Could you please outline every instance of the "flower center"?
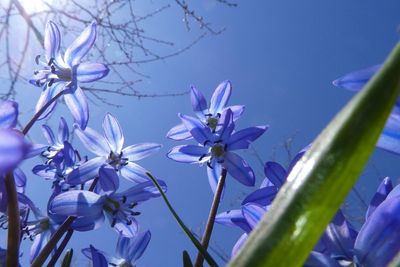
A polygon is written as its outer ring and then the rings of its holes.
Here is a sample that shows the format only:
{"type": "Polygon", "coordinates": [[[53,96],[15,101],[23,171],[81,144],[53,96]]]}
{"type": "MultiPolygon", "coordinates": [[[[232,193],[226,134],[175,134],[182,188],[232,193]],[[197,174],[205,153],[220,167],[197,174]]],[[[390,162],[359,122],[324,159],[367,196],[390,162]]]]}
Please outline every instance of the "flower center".
{"type": "Polygon", "coordinates": [[[132,220],[133,216],[141,215],[140,214],[140,212],[136,212],[132,209],[137,206],[137,202],[131,203],[126,203],[127,199],[124,195],[121,200],[118,200],[114,198],[108,197],[107,198],[103,207],[103,208],[111,217],[112,218],[111,227],[114,227],[117,222],[121,222],[127,224],[125,225],[129,225],[132,224],[132,220]]]}
{"type": "Polygon", "coordinates": [[[206,123],[209,128],[213,130],[215,130],[218,124],[218,118],[214,117],[210,117],[212,116],[208,117],[206,123]]]}
{"type": "Polygon", "coordinates": [[[127,158],[123,158],[123,154],[122,152],[118,154],[112,151],[111,151],[108,158],[108,163],[112,166],[118,171],[119,169],[127,164],[128,160],[127,158]]]}
{"type": "Polygon", "coordinates": [[[212,157],[217,158],[218,158],[224,155],[225,151],[225,145],[220,143],[216,144],[211,147],[211,153],[212,157]]]}

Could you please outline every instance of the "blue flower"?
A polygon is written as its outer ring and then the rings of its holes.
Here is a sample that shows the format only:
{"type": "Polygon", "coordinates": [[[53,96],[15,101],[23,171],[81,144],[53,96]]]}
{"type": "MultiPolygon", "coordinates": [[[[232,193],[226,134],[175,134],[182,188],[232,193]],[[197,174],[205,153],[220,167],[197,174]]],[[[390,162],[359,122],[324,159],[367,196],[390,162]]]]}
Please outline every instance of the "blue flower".
{"type": "Polygon", "coordinates": [[[376,193],[373,197],[366,213],[366,219],[359,232],[356,231],[350,223],[346,219],[340,210],[332,221],[328,226],[317,247],[308,260],[305,266],[312,267],[321,266],[321,262],[330,264],[325,266],[340,266],[344,263],[350,264],[353,263],[357,266],[387,266],[400,250],[400,186],[398,185],[393,189],[391,181],[387,176],[381,183],[376,193]]]}
{"type": "Polygon", "coordinates": [[[260,186],[261,187],[245,197],[241,204],[241,209],[231,210],[218,214],[216,218],[215,222],[224,225],[238,227],[245,232],[236,243],[232,251],[232,256],[235,255],[247,239],[248,235],[254,228],[268,209],[272,202],[275,198],[279,190],[282,186],[291,170],[297,162],[304,154],[307,149],[307,147],[297,154],[291,162],[287,170],[277,162],[265,162],[264,171],[266,177],[260,186]]]}
{"type": "MultiPolygon", "coordinates": [[[[388,119],[381,135],[377,143],[378,147],[397,154],[400,154],[400,99],[398,99],[397,102],[388,119]]],[[[353,91],[359,91],[373,76],[381,67],[383,65],[379,64],[368,68],[350,73],[332,82],[334,85],[340,87],[353,91]]]]}
{"type": "MultiPolygon", "coordinates": [[[[151,181],[147,181],[138,184],[122,192],[106,194],[98,194],[94,192],[79,190],[74,190],[62,193],[54,197],[49,206],[49,213],[53,216],[63,218],[70,216],[76,216],[79,221],[83,224],[93,225],[93,229],[98,227],[104,222],[104,214],[108,218],[112,227],[121,234],[127,237],[132,237],[136,235],[138,230],[138,225],[135,217],[141,213],[133,210],[140,203],[150,199],[161,196],[158,190],[151,181]]],[[[158,180],[165,192],[166,190],[166,184],[162,180],[158,180]]]]}
{"type": "Polygon", "coordinates": [[[62,116],[60,119],[58,131],[57,135],[54,134],[51,128],[47,125],[42,125],[42,131],[49,145],[47,146],[45,151],[42,152],[42,156],[46,158],[49,161],[54,161],[59,164],[63,160],[63,156],[62,152],[64,148],[64,142],[68,142],[69,136],[69,131],[68,126],[64,118],[62,116]]]}
{"type": "Polygon", "coordinates": [[[0,102],[0,176],[16,167],[25,157],[29,151],[31,146],[26,140],[23,134],[19,130],[14,129],[17,123],[18,115],[18,105],[15,101],[6,101],[0,102]]]}
{"type": "MultiPolygon", "coordinates": [[[[75,40],[66,50],[63,57],[60,50],[61,37],[60,32],[55,22],[49,21],[46,25],[44,40],[46,62],[42,62],[43,68],[35,73],[34,77],[29,82],[43,89],[40,97],[36,106],[36,113],[52,98],[60,92],[64,90],[64,99],[66,104],[70,110],[75,120],[83,130],[88,123],[89,115],[88,105],[86,97],[78,83],[86,83],[95,81],[104,77],[108,74],[109,70],[104,64],[98,63],[91,63],[81,62],[82,58],[87,54],[94,44],[96,37],[96,22],[91,23],[75,40]]],[[[56,101],[41,115],[40,119],[47,117],[55,107],[56,101]]],[[[39,63],[39,57],[36,62],[39,63]]]]}
{"type": "Polygon", "coordinates": [[[107,253],[103,251],[97,249],[91,246],[82,250],[82,253],[90,259],[92,260],[93,266],[97,267],[118,266],[135,266],[138,259],[142,256],[150,241],[151,237],[150,231],[145,231],[147,232],[137,234],[131,238],[124,237],[123,235],[120,235],[117,243],[116,252],[116,256],[111,256],[107,253]]]}
{"type": "Polygon", "coordinates": [[[251,127],[235,132],[234,131],[233,113],[230,109],[226,109],[221,115],[216,125],[214,130],[212,130],[198,119],[184,115],[180,115],[181,120],[192,136],[200,144],[196,145],[183,145],[174,147],[167,155],[169,158],[179,162],[190,163],[207,164],[207,171],[210,185],[214,193],[221,173],[222,168],[225,168],[229,174],[241,183],[247,186],[253,186],[255,182],[255,176],[253,171],[246,161],[234,152],[234,150],[247,149],[251,143],[263,134],[266,130],[268,126],[263,126],[251,127]]]}
{"type": "Polygon", "coordinates": [[[76,127],[76,134],[88,150],[89,150],[98,156],[86,162],[70,173],[66,181],[71,185],[81,184],[100,175],[98,171],[102,168],[104,172],[99,181],[103,186],[103,177],[113,179],[109,182],[113,184],[117,184],[118,176],[111,173],[110,170],[112,170],[122,177],[134,182],[143,182],[149,180],[146,174],[148,171],[134,162],[154,154],[161,148],[161,144],[149,143],[144,143],[128,146],[123,149],[124,141],[124,136],[120,125],[115,117],[108,113],[104,117],[102,128],[103,126],[104,136],[89,127],[84,130],[76,127]]]}
{"type": "MultiPolygon", "coordinates": [[[[226,107],[232,92],[232,86],[230,81],[224,81],[218,85],[213,94],[210,103],[209,107],[205,98],[202,93],[193,86],[191,88],[191,102],[193,110],[198,118],[201,122],[208,126],[213,130],[216,128],[218,120],[222,113],[228,108],[232,110],[233,114],[233,120],[236,121],[244,111],[244,106],[239,105],[226,107]]],[[[174,127],[167,133],[167,137],[174,140],[185,140],[192,139],[190,132],[183,123],[174,127]]]]}

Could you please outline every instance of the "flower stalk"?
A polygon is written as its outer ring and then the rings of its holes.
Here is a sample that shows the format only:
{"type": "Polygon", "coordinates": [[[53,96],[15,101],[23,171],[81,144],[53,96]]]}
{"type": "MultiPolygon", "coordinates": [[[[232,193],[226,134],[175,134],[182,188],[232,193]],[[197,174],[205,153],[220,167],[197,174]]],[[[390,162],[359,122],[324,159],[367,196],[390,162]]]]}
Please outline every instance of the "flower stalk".
{"type": "MultiPolygon", "coordinates": [[[[219,205],[224,187],[227,174],[227,170],[223,167],[221,173],[220,177],[211,207],[204,234],[201,242],[202,246],[205,250],[207,250],[211,237],[214,224],[219,205]]],[[[194,266],[196,267],[200,267],[203,265],[204,259],[203,255],[200,253],[198,253],[194,266]]]]}
{"type": "Polygon", "coordinates": [[[12,172],[9,172],[5,177],[5,185],[7,193],[8,200],[7,209],[9,223],[8,226],[7,254],[7,267],[11,267],[18,266],[19,251],[20,239],[20,215],[19,211],[17,194],[15,184],[14,178],[12,172]]]}

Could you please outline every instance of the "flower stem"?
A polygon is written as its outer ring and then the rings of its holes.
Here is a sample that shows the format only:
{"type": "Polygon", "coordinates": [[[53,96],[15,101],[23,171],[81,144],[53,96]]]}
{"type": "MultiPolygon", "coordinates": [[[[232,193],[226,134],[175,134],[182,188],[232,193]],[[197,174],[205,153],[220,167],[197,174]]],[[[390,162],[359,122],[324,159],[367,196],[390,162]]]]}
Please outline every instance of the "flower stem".
{"type": "Polygon", "coordinates": [[[22,131],[23,134],[26,135],[34,124],[44,112],[50,105],[56,101],[59,97],[63,95],[65,91],[63,90],[62,89],[59,93],[52,98],[36,113],[35,114],[24,128],[22,131]]]}
{"type": "MultiPolygon", "coordinates": [[[[51,237],[39,254],[35,259],[32,264],[31,267],[40,267],[44,265],[44,263],[50,254],[64,234],[64,233],[68,231],[70,227],[76,218],[75,216],[69,216],[56,231],[51,237]]],[[[92,183],[89,189],[89,191],[93,191],[98,181],[99,177],[96,177],[92,183]]],[[[60,255],[67,244],[70,238],[67,234],[64,240],[67,239],[63,249],[61,250],[60,251],[60,255]]],[[[71,232],[71,236],[73,232],[71,232]]]]}
{"type": "Polygon", "coordinates": [[[158,182],[157,181],[150,173],[146,173],[146,174],[152,181],[155,185],[159,191],[162,197],[168,208],[177,222],[178,224],[182,229],[198,250],[199,252],[205,259],[210,266],[218,266],[214,259],[211,256],[196,238],[192,233],[189,228],[185,225],[181,219],[173,208],[169,201],[158,182]]]}
{"type": "Polygon", "coordinates": [[[73,229],[69,229],[63,240],[60,245],[57,249],[55,253],[52,257],[47,266],[48,267],[54,267],[57,261],[61,255],[68,243],[72,236],[74,231],[73,229]]]}
{"type": "MultiPolygon", "coordinates": [[[[217,212],[221,198],[227,174],[227,170],[224,168],[222,168],[221,174],[214,197],[211,207],[204,234],[202,240],[202,245],[205,250],[207,250],[211,236],[217,212]]],[[[203,255],[199,253],[197,256],[194,267],[201,267],[203,264],[204,259],[203,255]]]]}
{"type": "Polygon", "coordinates": [[[18,204],[17,194],[15,186],[15,181],[12,171],[5,176],[5,185],[7,193],[8,203],[7,202],[8,224],[8,229],[7,252],[6,260],[7,264],[7,267],[13,267],[18,266],[19,258],[20,233],[20,216],[18,204]]]}

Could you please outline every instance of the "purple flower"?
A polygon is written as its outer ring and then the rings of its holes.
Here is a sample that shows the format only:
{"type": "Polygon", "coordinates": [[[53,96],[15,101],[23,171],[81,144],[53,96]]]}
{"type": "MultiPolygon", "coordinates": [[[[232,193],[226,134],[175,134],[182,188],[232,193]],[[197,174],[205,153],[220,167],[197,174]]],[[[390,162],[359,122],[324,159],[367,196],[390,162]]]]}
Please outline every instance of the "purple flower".
{"type": "MultiPolygon", "coordinates": [[[[151,181],[147,181],[138,184],[120,193],[100,194],[88,191],[80,190],[74,190],[62,193],[54,197],[49,206],[49,213],[53,216],[63,218],[70,216],[76,216],[81,223],[95,226],[92,229],[99,227],[104,222],[104,214],[108,218],[112,227],[118,232],[124,236],[129,237],[134,237],[137,233],[138,229],[138,225],[135,217],[141,213],[133,210],[140,203],[150,199],[161,196],[158,190],[151,181]]],[[[167,188],[165,182],[158,180],[165,192],[167,188]]]]}
{"type": "Polygon", "coordinates": [[[232,151],[243,149],[247,149],[251,143],[263,134],[266,130],[267,126],[250,127],[236,132],[234,132],[235,125],[233,119],[233,113],[230,109],[226,109],[221,115],[213,129],[207,126],[197,119],[186,115],[180,115],[181,120],[192,136],[200,144],[196,145],[183,145],[174,147],[167,155],[169,158],[179,162],[188,163],[195,163],[202,164],[206,162],[209,181],[211,187],[214,193],[216,188],[222,168],[225,168],[229,174],[241,183],[247,186],[253,186],[255,182],[255,176],[252,169],[245,160],[232,151]]]}
{"type": "Polygon", "coordinates": [[[145,231],[147,232],[137,234],[131,238],[124,237],[123,235],[120,235],[117,243],[116,252],[115,256],[111,256],[107,253],[103,251],[96,249],[92,246],[89,248],[82,249],[82,253],[93,261],[93,266],[99,267],[116,266],[135,266],[138,259],[142,256],[150,241],[151,237],[150,231],[145,231]]]}
{"type": "MultiPolygon", "coordinates": [[[[121,128],[116,118],[108,113],[104,117],[103,126],[104,135],[102,135],[89,127],[84,130],[76,127],[76,134],[88,150],[89,150],[98,156],[83,164],[78,168],[71,172],[66,181],[72,185],[81,184],[98,176],[100,169],[103,165],[104,175],[100,177],[100,184],[103,184],[103,177],[113,179],[109,182],[115,186],[118,182],[118,176],[110,173],[110,170],[117,172],[119,176],[123,177],[130,181],[137,182],[149,181],[146,174],[147,170],[135,163],[135,162],[151,155],[160,149],[161,145],[153,143],[144,143],[128,146],[123,149],[124,141],[124,136],[121,128]]],[[[103,189],[108,190],[108,187],[103,189]]]]}
{"type": "MultiPolygon", "coordinates": [[[[232,110],[233,114],[233,120],[236,121],[244,111],[244,106],[236,105],[238,106],[231,106],[227,107],[228,102],[232,91],[232,86],[230,81],[224,81],[218,85],[213,94],[210,103],[209,107],[205,98],[202,93],[193,86],[191,88],[191,102],[193,110],[200,121],[206,125],[212,130],[215,130],[219,118],[224,111],[228,108],[232,110]]],[[[167,137],[174,140],[185,140],[192,139],[189,129],[187,129],[183,123],[174,127],[167,133],[167,137]]]]}
{"type": "MultiPolygon", "coordinates": [[[[64,99],[74,118],[75,122],[79,124],[82,129],[86,127],[89,117],[88,103],[86,97],[78,83],[86,83],[95,81],[104,77],[108,74],[109,70],[104,64],[98,63],[91,63],[81,62],[82,58],[87,54],[94,44],[96,37],[96,22],[91,23],[75,40],[66,50],[63,57],[60,50],[61,37],[60,32],[55,22],[49,21],[46,25],[44,40],[46,62],[42,62],[43,68],[35,73],[34,77],[29,82],[43,89],[40,97],[36,106],[36,113],[52,98],[60,92],[64,90],[64,99]]],[[[40,119],[47,117],[55,107],[56,101],[41,115],[40,119]]],[[[39,63],[39,57],[36,62],[39,63]]]]}
{"type": "Polygon", "coordinates": [[[15,101],[6,101],[0,102],[0,176],[16,167],[24,158],[28,152],[30,148],[30,144],[26,141],[24,135],[19,131],[13,128],[16,126],[18,117],[18,105],[15,101]]]}
{"type": "MultiPolygon", "coordinates": [[[[381,135],[377,143],[378,147],[397,154],[400,154],[400,101],[398,98],[397,102],[388,119],[381,135]]],[[[380,64],[368,68],[350,73],[332,82],[335,86],[344,88],[353,91],[360,91],[365,84],[371,79],[376,72],[380,69],[382,65],[380,64]]]]}
{"type": "Polygon", "coordinates": [[[69,131],[68,126],[64,118],[62,116],[60,119],[58,131],[57,135],[55,135],[51,128],[47,125],[42,125],[42,131],[49,145],[47,146],[45,151],[42,152],[42,156],[46,158],[49,161],[54,161],[58,163],[63,160],[63,156],[62,152],[64,148],[64,142],[68,142],[69,136],[69,131]]]}

